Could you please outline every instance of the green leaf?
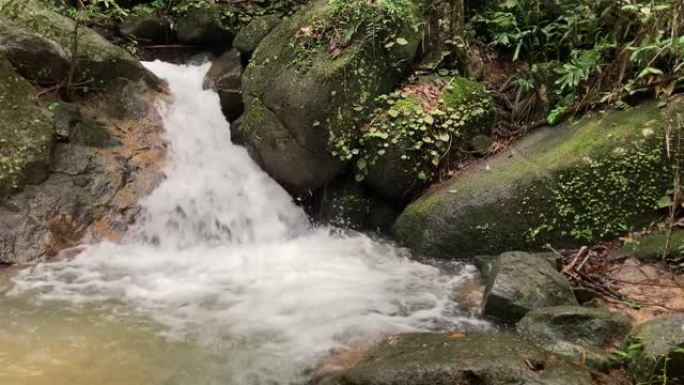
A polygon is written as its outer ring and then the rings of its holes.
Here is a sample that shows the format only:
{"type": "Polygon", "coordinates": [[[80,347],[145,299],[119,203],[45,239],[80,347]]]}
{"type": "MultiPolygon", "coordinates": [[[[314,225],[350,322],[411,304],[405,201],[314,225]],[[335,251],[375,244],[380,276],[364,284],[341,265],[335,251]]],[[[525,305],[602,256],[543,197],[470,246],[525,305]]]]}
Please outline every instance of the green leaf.
{"type": "Polygon", "coordinates": [[[423,119],[424,119],[425,123],[426,123],[430,125],[434,124],[434,118],[430,115],[425,115],[423,119]]]}
{"type": "Polygon", "coordinates": [[[361,158],[357,160],[356,165],[359,170],[365,170],[367,167],[367,163],[366,159],[362,158],[361,158]]]}
{"type": "Polygon", "coordinates": [[[399,111],[391,108],[387,112],[390,117],[395,118],[399,116],[399,111]]]}
{"type": "Polygon", "coordinates": [[[667,208],[671,206],[672,205],[672,201],[670,197],[668,196],[664,196],[658,200],[656,204],[658,208],[667,208]]]}
{"type": "Polygon", "coordinates": [[[408,41],[404,38],[400,37],[395,40],[397,44],[401,45],[403,46],[408,44],[408,41]]]}

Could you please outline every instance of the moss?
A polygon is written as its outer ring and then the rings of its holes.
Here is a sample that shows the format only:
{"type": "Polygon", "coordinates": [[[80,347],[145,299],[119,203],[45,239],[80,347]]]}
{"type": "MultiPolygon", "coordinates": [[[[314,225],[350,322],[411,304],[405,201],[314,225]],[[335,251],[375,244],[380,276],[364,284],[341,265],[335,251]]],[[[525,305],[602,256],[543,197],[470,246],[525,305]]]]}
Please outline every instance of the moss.
{"type": "Polygon", "coordinates": [[[619,258],[634,257],[642,261],[649,262],[653,262],[660,261],[665,256],[681,256],[684,246],[684,230],[673,230],[668,239],[668,235],[667,231],[658,231],[627,243],[610,254],[611,258],[619,258]]]}
{"type": "Polygon", "coordinates": [[[0,199],[9,193],[20,188],[26,183],[36,183],[40,181],[47,175],[50,155],[54,139],[54,129],[52,125],[50,112],[38,106],[32,95],[32,89],[29,83],[15,73],[9,62],[0,57],[0,123],[0,188],[0,199]]]}
{"type": "Polygon", "coordinates": [[[410,205],[395,224],[395,233],[410,245],[433,254],[445,256],[467,256],[519,249],[526,250],[543,248],[547,243],[569,247],[618,235],[642,225],[660,215],[655,203],[665,195],[673,177],[666,160],[664,138],[668,117],[684,110],[684,103],[680,102],[659,110],[653,103],[625,112],[618,112],[583,120],[579,123],[536,131],[503,153],[468,169],[437,190],[410,205]]]}

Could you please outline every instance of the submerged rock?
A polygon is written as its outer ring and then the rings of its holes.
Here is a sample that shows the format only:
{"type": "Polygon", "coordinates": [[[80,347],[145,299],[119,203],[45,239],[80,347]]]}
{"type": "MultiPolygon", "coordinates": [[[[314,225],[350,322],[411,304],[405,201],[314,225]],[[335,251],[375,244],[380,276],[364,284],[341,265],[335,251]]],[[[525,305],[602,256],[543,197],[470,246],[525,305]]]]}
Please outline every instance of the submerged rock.
{"type": "Polygon", "coordinates": [[[520,252],[509,252],[500,255],[493,264],[487,282],[483,304],[483,314],[493,317],[505,323],[514,323],[518,321],[529,311],[538,308],[563,305],[578,305],[577,300],[568,281],[545,259],[528,253],[520,252]]]}
{"type": "MultiPolygon", "coordinates": [[[[341,160],[339,156],[333,156],[330,142],[337,138],[345,137],[351,140],[358,137],[358,108],[372,102],[376,96],[388,92],[399,83],[417,52],[420,35],[412,23],[417,10],[413,4],[406,4],[396,11],[407,17],[401,19],[390,15],[381,3],[374,3],[355,17],[378,17],[393,21],[373,36],[360,30],[351,32],[347,41],[335,43],[331,49],[327,40],[333,38],[328,34],[318,34],[313,30],[338,22],[328,1],[317,0],[282,22],[260,42],[243,77],[243,93],[246,105],[246,111],[240,128],[250,153],[274,179],[283,184],[299,189],[319,188],[340,174],[351,157],[341,160]],[[394,36],[402,36],[401,44],[390,45],[382,43],[394,36]]],[[[360,3],[352,3],[351,7],[360,7],[360,3]]]]}
{"type": "Polygon", "coordinates": [[[604,365],[610,355],[606,349],[617,347],[624,339],[631,329],[631,322],[628,317],[623,314],[601,309],[578,306],[558,306],[531,310],[520,321],[517,325],[517,331],[522,337],[535,342],[547,349],[556,353],[584,361],[593,366],[600,367],[604,365]]]}
{"type": "Polygon", "coordinates": [[[596,375],[586,368],[572,363],[553,355],[530,343],[508,334],[498,334],[456,333],[451,336],[447,334],[410,334],[393,337],[369,351],[363,360],[355,366],[318,381],[319,385],[442,385],[465,384],[492,385],[509,384],[583,385],[612,383],[606,376],[596,375]]]}
{"type": "Polygon", "coordinates": [[[665,144],[665,138],[669,117],[684,110],[684,103],[681,98],[672,101],[667,108],[659,108],[654,102],[633,109],[587,118],[564,126],[543,128],[529,135],[499,154],[464,170],[408,206],[393,226],[397,239],[409,247],[434,256],[453,258],[496,253],[507,250],[540,248],[548,243],[559,246],[573,246],[613,236],[644,224],[659,215],[657,204],[671,186],[672,174],[668,166],[665,144]]]}
{"type": "Polygon", "coordinates": [[[205,76],[203,84],[203,89],[211,89],[216,90],[220,98],[222,111],[230,123],[241,115],[244,109],[241,85],[242,70],[240,54],[235,49],[225,53],[213,62],[211,67],[205,76]]]}
{"type": "Polygon", "coordinates": [[[648,321],[636,327],[630,335],[631,344],[636,345],[628,348],[632,351],[631,360],[628,364],[628,370],[634,379],[636,383],[646,383],[656,380],[660,382],[665,375],[669,383],[678,384],[684,383],[684,314],[677,314],[672,316],[648,321]]]}

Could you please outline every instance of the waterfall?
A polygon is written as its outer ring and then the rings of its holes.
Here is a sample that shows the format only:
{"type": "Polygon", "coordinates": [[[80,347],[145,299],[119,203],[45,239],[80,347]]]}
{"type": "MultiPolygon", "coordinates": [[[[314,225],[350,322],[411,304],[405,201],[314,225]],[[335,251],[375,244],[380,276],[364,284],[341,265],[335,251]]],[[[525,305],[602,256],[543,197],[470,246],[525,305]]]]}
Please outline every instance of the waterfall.
{"type": "Polygon", "coordinates": [[[447,273],[432,265],[412,261],[404,251],[359,234],[345,233],[311,225],[302,210],[293,203],[291,197],[253,162],[244,149],[230,143],[228,125],[222,115],[217,93],[201,89],[203,76],[210,65],[190,66],[151,62],[144,65],[169,83],[171,99],[160,106],[169,147],[164,181],[141,204],[142,214],[122,242],[89,245],[75,258],[38,264],[19,272],[14,279],[13,295],[32,295],[41,301],[64,301],[65,306],[87,303],[116,303],[159,324],[167,338],[192,343],[221,355],[222,377],[215,383],[232,384],[298,383],[306,380],[306,370],[327,354],[381,336],[396,333],[452,329],[479,322],[460,313],[452,297],[460,282],[474,271],[465,264],[458,273],[447,273]]]}

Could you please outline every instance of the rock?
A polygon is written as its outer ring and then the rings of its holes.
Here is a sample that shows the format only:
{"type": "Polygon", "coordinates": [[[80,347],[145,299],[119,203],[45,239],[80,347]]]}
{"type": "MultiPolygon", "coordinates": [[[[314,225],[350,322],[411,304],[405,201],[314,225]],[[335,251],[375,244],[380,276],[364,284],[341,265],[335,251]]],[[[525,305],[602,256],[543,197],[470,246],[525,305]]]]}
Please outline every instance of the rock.
{"type": "Polygon", "coordinates": [[[217,4],[206,4],[199,8],[192,8],[185,14],[179,16],[175,22],[175,27],[177,40],[182,43],[219,47],[230,47],[234,37],[234,33],[222,25],[220,14],[220,6],[217,4]]]}
{"type": "Polygon", "coordinates": [[[170,22],[161,16],[153,12],[142,11],[136,12],[134,8],[134,13],[129,14],[118,26],[119,33],[123,36],[132,38],[139,43],[143,45],[162,44],[169,43],[172,39],[172,32],[170,22]]]}
{"type": "Polygon", "coordinates": [[[521,319],[529,310],[545,307],[578,304],[570,285],[560,273],[543,258],[525,252],[508,252],[500,255],[493,264],[487,283],[483,304],[483,314],[497,319],[505,323],[514,323],[521,319]]]}
{"type": "Polygon", "coordinates": [[[470,149],[477,154],[483,155],[489,152],[492,147],[494,143],[493,139],[489,136],[485,135],[477,135],[470,140],[470,149]]]}
{"type": "Polygon", "coordinates": [[[240,55],[235,49],[227,52],[214,61],[211,67],[205,76],[203,84],[203,89],[211,89],[216,90],[220,98],[222,110],[227,119],[231,122],[238,118],[243,113],[244,107],[241,85],[242,69],[240,55]]]}
{"type": "Polygon", "coordinates": [[[614,259],[623,259],[633,257],[643,262],[656,262],[662,260],[664,256],[679,256],[682,245],[684,245],[684,231],[675,229],[670,234],[668,242],[668,235],[666,231],[661,231],[653,233],[637,239],[635,241],[627,243],[609,254],[609,258],[614,259]]]}
{"type": "Polygon", "coordinates": [[[627,111],[612,112],[556,127],[543,128],[530,134],[503,152],[469,167],[409,205],[398,219],[393,228],[396,238],[405,245],[423,253],[439,257],[466,258],[481,254],[493,254],[507,250],[537,249],[549,244],[561,247],[573,247],[614,236],[649,222],[660,215],[656,205],[670,187],[673,176],[668,166],[664,141],[668,118],[684,110],[684,104],[680,97],[661,110],[653,102],[627,111]]]}
{"type": "Polygon", "coordinates": [[[582,385],[612,383],[606,376],[595,374],[586,368],[569,362],[551,354],[536,346],[508,334],[457,333],[452,335],[444,334],[409,334],[393,337],[371,349],[361,361],[355,366],[319,380],[317,385],[441,385],[464,384],[493,385],[507,384],[546,385],[582,385]]]}
{"type": "Polygon", "coordinates": [[[67,75],[70,66],[67,54],[61,45],[40,35],[13,24],[0,18],[0,56],[3,56],[13,64],[19,74],[28,79],[41,82],[53,82],[62,81],[67,75]]]}
{"type": "Polygon", "coordinates": [[[76,106],[63,103],[59,103],[53,109],[55,129],[59,139],[76,144],[98,147],[107,147],[114,144],[108,132],[100,125],[96,121],[84,117],[76,106]]]}
{"type": "Polygon", "coordinates": [[[236,49],[242,54],[249,58],[256,49],[261,40],[281,22],[281,18],[276,15],[266,15],[254,19],[240,30],[236,35],[233,46],[236,49]]]}
{"type": "MultiPolygon", "coordinates": [[[[144,80],[154,87],[160,87],[162,83],[155,75],[145,69],[139,61],[123,49],[110,43],[103,37],[91,29],[81,25],[78,30],[78,48],[76,58],[76,72],[75,81],[91,81],[90,85],[94,87],[105,85],[114,79],[121,77],[133,80],[144,80]]],[[[59,44],[67,53],[67,57],[72,60],[71,48],[75,27],[74,21],[51,10],[45,6],[38,0],[27,0],[20,3],[7,0],[0,0],[0,21],[16,25],[50,39],[59,44]]]]}
{"type": "Polygon", "coordinates": [[[684,383],[684,314],[680,313],[664,318],[650,320],[636,327],[630,335],[630,342],[635,345],[627,348],[633,352],[627,367],[628,371],[637,383],[650,383],[655,379],[661,384],[663,373],[667,375],[667,383],[678,384],[684,383]]]}
{"type": "Polygon", "coordinates": [[[317,216],[320,221],[339,227],[360,230],[379,230],[383,231],[388,229],[398,214],[397,210],[386,204],[382,200],[376,199],[361,185],[350,179],[343,179],[326,185],[323,189],[317,216]]]}
{"type": "MultiPolygon", "coordinates": [[[[480,272],[481,276],[485,279],[488,279],[492,270],[494,263],[498,257],[497,255],[480,255],[474,257],[473,261],[476,267],[480,272]]],[[[536,257],[542,258],[548,262],[556,271],[560,271],[562,267],[562,258],[558,254],[551,252],[540,252],[538,253],[531,253],[536,257]]]]}
{"type": "Polygon", "coordinates": [[[517,331],[524,338],[539,344],[549,350],[559,354],[588,362],[592,366],[600,367],[605,364],[609,355],[606,349],[617,347],[624,340],[631,328],[631,320],[623,314],[601,309],[578,306],[558,306],[531,310],[520,321],[517,325],[517,331]]]}
{"type": "MultiPolygon", "coordinates": [[[[392,30],[381,30],[376,37],[358,32],[350,34],[349,42],[331,50],[325,40],[331,37],[312,34],[312,23],[341,23],[332,17],[329,1],[316,0],[282,22],[260,42],[243,76],[243,92],[246,108],[241,128],[247,146],[253,156],[272,177],[282,184],[298,189],[309,189],[321,187],[340,173],[351,158],[340,159],[332,154],[330,143],[342,137],[354,142],[358,136],[359,114],[354,108],[372,102],[376,96],[386,93],[399,83],[416,54],[420,37],[411,20],[416,20],[417,9],[409,2],[394,11],[404,16],[392,30]],[[376,42],[393,38],[390,36],[402,36],[404,45],[396,44],[390,48],[376,42]]],[[[374,3],[372,12],[367,10],[356,16],[385,18],[396,17],[387,13],[380,3],[374,3]]]]}
{"type": "Polygon", "coordinates": [[[468,142],[472,137],[483,134],[489,135],[494,127],[496,116],[493,102],[482,85],[461,77],[444,78],[440,77],[429,77],[414,84],[409,84],[400,91],[400,96],[375,117],[362,138],[363,146],[361,154],[363,168],[356,173],[366,174],[364,181],[376,193],[400,205],[407,203],[430,182],[436,178],[439,165],[452,152],[469,147],[468,142]]]}
{"type": "Polygon", "coordinates": [[[20,189],[26,184],[37,184],[46,178],[49,170],[50,157],[55,137],[55,133],[50,112],[46,109],[39,106],[36,99],[33,95],[31,85],[24,79],[17,74],[11,64],[0,55],[0,200],[6,197],[9,193],[20,189]]]}

